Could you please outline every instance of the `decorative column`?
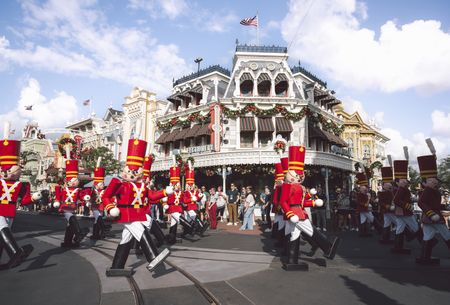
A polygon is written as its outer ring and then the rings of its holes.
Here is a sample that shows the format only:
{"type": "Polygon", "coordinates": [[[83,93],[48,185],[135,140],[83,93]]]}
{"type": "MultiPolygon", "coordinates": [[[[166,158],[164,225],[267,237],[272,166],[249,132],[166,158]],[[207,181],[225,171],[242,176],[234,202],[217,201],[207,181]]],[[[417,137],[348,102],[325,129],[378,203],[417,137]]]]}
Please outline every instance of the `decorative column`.
{"type": "Polygon", "coordinates": [[[221,137],[223,126],[222,128],[221,115],[221,108],[219,103],[215,102],[210,106],[210,110],[211,122],[209,126],[209,127],[211,131],[210,140],[211,140],[211,144],[213,144],[213,149],[215,152],[219,152],[221,147],[221,137]]]}

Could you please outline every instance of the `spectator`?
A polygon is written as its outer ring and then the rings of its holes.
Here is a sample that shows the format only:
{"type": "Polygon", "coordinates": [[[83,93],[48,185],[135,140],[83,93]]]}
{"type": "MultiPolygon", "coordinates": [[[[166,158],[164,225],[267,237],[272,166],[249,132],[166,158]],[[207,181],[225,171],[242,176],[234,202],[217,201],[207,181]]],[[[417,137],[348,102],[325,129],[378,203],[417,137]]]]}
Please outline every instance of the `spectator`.
{"type": "Polygon", "coordinates": [[[351,218],[350,211],[350,202],[349,198],[346,193],[344,189],[342,192],[339,188],[335,191],[338,193],[337,200],[337,209],[338,225],[338,229],[343,230],[347,230],[351,227],[349,225],[350,223],[351,218]]]}
{"type": "Polygon", "coordinates": [[[206,213],[205,215],[207,205],[209,204],[210,198],[210,193],[207,191],[205,186],[202,186],[201,189],[201,193],[202,191],[203,195],[200,201],[201,202],[201,206],[199,210],[200,212],[200,218],[202,221],[206,218],[208,218],[208,214],[206,213]]]}
{"type": "Polygon", "coordinates": [[[222,187],[218,185],[216,194],[217,198],[216,202],[217,208],[217,220],[219,216],[220,218],[220,222],[224,222],[224,214],[226,205],[227,197],[226,199],[226,194],[222,191],[222,187]]]}
{"type": "Polygon", "coordinates": [[[322,199],[324,203],[323,206],[319,207],[315,207],[316,211],[317,222],[317,226],[319,230],[326,231],[326,210],[327,200],[321,186],[317,186],[317,191],[316,198],[321,199],[322,199]]]}
{"type": "Polygon", "coordinates": [[[264,206],[266,202],[266,195],[264,190],[262,190],[259,195],[258,201],[257,204],[260,209],[261,213],[261,216],[262,224],[265,224],[266,222],[265,211],[264,206]]]}
{"type": "Polygon", "coordinates": [[[266,217],[266,224],[268,225],[268,229],[265,230],[269,233],[272,227],[271,217],[270,215],[271,211],[272,195],[270,190],[268,186],[265,186],[265,191],[264,189],[265,197],[265,201],[263,207],[266,217]]]}
{"type": "Polygon", "coordinates": [[[217,202],[218,196],[214,187],[210,189],[210,198],[206,208],[209,216],[210,226],[211,229],[217,229],[217,202]]]}
{"type": "Polygon", "coordinates": [[[228,201],[228,207],[229,221],[226,225],[235,225],[235,227],[238,223],[237,214],[237,207],[239,200],[239,193],[234,183],[231,183],[230,189],[227,193],[228,201]]]}
{"type": "Polygon", "coordinates": [[[255,198],[252,192],[252,187],[247,185],[246,189],[246,193],[247,193],[244,205],[244,213],[243,224],[240,229],[241,230],[253,230],[253,218],[255,202],[255,198]]]}
{"type": "Polygon", "coordinates": [[[244,209],[247,192],[245,187],[242,187],[241,190],[239,202],[239,208],[238,212],[239,214],[239,218],[242,222],[243,221],[244,209]]]}

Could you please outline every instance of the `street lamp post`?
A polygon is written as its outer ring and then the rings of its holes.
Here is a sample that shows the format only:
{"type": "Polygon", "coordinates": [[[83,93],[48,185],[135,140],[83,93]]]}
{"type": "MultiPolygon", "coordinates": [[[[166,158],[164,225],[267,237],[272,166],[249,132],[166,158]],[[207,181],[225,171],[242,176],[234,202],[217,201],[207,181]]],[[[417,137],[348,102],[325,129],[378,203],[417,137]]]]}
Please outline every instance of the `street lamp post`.
{"type": "Polygon", "coordinates": [[[330,219],[331,217],[330,213],[329,194],[329,182],[328,184],[329,177],[329,173],[330,169],[325,167],[326,168],[322,168],[321,171],[322,174],[325,178],[325,187],[326,203],[326,211],[327,219],[330,219]]]}

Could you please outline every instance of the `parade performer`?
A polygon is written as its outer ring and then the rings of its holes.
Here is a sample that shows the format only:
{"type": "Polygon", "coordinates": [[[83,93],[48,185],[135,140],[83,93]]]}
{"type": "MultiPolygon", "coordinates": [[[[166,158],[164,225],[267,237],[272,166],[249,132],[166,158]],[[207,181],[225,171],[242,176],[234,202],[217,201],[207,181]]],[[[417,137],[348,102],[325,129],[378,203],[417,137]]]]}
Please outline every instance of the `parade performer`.
{"type": "Polygon", "coordinates": [[[106,276],[128,276],[132,274],[132,268],[125,269],[125,264],[132,246],[132,242],[133,238],[138,241],[140,245],[148,263],[146,268],[151,271],[168,256],[170,252],[166,249],[159,253],[155,243],[145,227],[148,227],[149,218],[148,211],[148,205],[144,204],[147,197],[156,200],[164,197],[168,195],[172,192],[172,188],[168,186],[165,190],[149,192],[142,180],[143,172],[143,165],[147,142],[139,139],[140,129],[139,120],[136,127],[135,139],[129,139],[128,145],[126,166],[121,174],[121,179],[117,178],[113,178],[103,194],[101,210],[104,209],[108,215],[115,218],[115,222],[124,224],[121,240],[116,250],[111,267],[106,272],[106,276]],[[112,202],[114,197],[117,199],[117,203],[112,202]]]}
{"type": "Polygon", "coordinates": [[[368,237],[372,236],[370,232],[371,225],[373,224],[378,232],[381,233],[382,229],[381,225],[374,216],[372,212],[372,208],[370,203],[370,196],[368,186],[368,182],[367,177],[365,173],[357,173],[356,176],[359,187],[359,191],[357,195],[357,211],[360,216],[360,224],[359,237],[368,237]]]}
{"type": "Polygon", "coordinates": [[[97,240],[105,238],[105,225],[103,219],[102,214],[99,210],[102,202],[102,197],[104,193],[105,187],[105,168],[100,167],[101,163],[101,157],[99,157],[95,168],[93,174],[93,188],[85,190],[84,193],[83,199],[86,203],[86,204],[93,212],[94,217],[93,232],[91,239],[97,240]]]}
{"type": "Polygon", "coordinates": [[[396,225],[396,218],[394,213],[395,207],[393,203],[393,196],[394,198],[392,180],[393,182],[393,174],[392,167],[381,167],[382,183],[383,183],[382,190],[378,192],[378,200],[380,211],[383,215],[383,231],[381,239],[378,241],[382,244],[389,244],[394,243],[390,236],[391,234],[391,227],[396,225]]]}
{"type": "Polygon", "coordinates": [[[275,246],[282,248],[282,255],[286,255],[288,247],[289,240],[286,235],[285,224],[286,222],[284,218],[284,212],[281,205],[280,206],[280,201],[282,193],[282,186],[284,182],[286,175],[288,171],[289,163],[289,157],[284,157],[280,159],[282,171],[282,175],[280,175],[283,179],[278,182],[278,186],[279,185],[277,194],[272,197],[277,199],[277,212],[274,219],[278,219],[277,224],[278,222],[278,230],[279,242],[275,246]]]}
{"type": "Polygon", "coordinates": [[[281,162],[279,163],[275,163],[275,172],[274,187],[272,199],[272,211],[275,215],[272,228],[272,238],[276,239],[279,245],[281,242],[281,238],[279,234],[279,220],[284,218],[282,216],[279,212],[280,208],[279,204],[279,200],[281,195],[281,187],[284,179],[283,168],[281,162]]]}
{"type": "MultiPolygon", "coordinates": [[[[426,265],[435,265],[440,263],[439,259],[431,257],[433,247],[438,243],[437,239],[435,237],[436,233],[439,233],[444,240],[448,248],[450,249],[450,231],[446,226],[442,213],[445,206],[441,204],[441,194],[439,190],[439,181],[437,178],[437,167],[434,146],[429,144],[431,150],[432,150],[433,155],[420,156],[417,158],[421,176],[424,181],[424,189],[419,199],[418,205],[422,210],[422,216],[421,220],[423,227],[423,238],[421,256],[415,260],[417,264],[426,265]]],[[[427,139],[430,144],[432,141],[427,139]]]]}
{"type": "MultiPolygon", "coordinates": [[[[422,239],[422,231],[419,227],[418,223],[415,218],[413,213],[414,209],[411,199],[411,194],[408,188],[409,183],[407,179],[408,169],[408,160],[395,160],[394,163],[394,176],[396,180],[398,188],[396,193],[395,193],[393,201],[395,205],[396,225],[396,233],[394,243],[394,248],[391,249],[391,252],[397,254],[404,254],[408,255],[411,253],[411,249],[404,248],[405,233],[405,229],[410,232],[411,240],[415,237],[421,241],[422,239]]],[[[405,149],[405,157],[408,159],[407,154],[405,149]]]]}
{"type": "Polygon", "coordinates": [[[197,213],[198,207],[197,202],[203,195],[199,190],[195,188],[195,172],[191,161],[189,160],[185,170],[185,176],[186,182],[185,191],[183,196],[186,207],[186,218],[192,226],[192,233],[198,232],[201,236],[205,232],[207,228],[207,224],[205,224],[197,217],[197,213]]]}
{"type": "Polygon", "coordinates": [[[312,243],[316,243],[324,252],[324,256],[329,259],[333,259],[335,255],[340,238],[335,238],[333,242],[328,241],[326,237],[313,226],[304,210],[305,207],[319,206],[323,205],[323,201],[319,199],[314,201],[301,183],[304,181],[304,169],[305,147],[301,146],[289,146],[289,168],[282,189],[280,204],[285,214],[286,220],[286,232],[290,234],[289,247],[287,255],[287,260],[283,267],[286,270],[308,270],[308,264],[298,262],[299,255],[300,235],[303,232],[310,238],[312,243]]]}
{"type": "MultiPolygon", "coordinates": [[[[0,143],[0,166],[1,170],[0,177],[1,188],[0,197],[0,256],[4,248],[10,259],[7,263],[0,265],[0,270],[16,267],[22,263],[29,255],[33,250],[33,246],[28,244],[20,248],[11,232],[11,228],[16,212],[16,204],[19,198],[22,206],[27,205],[32,203],[32,199],[30,193],[30,186],[28,183],[20,182],[21,168],[19,164],[20,159],[20,141],[9,140],[10,128],[9,122],[6,122],[4,129],[4,139],[0,143]]],[[[33,200],[39,200],[40,192],[33,195],[33,200]]]]}
{"type": "Polygon", "coordinates": [[[64,213],[64,216],[67,221],[63,244],[62,242],[60,247],[67,248],[75,248],[79,247],[81,242],[89,231],[87,228],[81,229],[75,214],[79,204],[83,199],[83,192],[81,188],[79,188],[78,169],[78,160],[70,159],[70,145],[65,146],[66,152],[66,162],[65,160],[66,172],[65,183],[64,187],[57,185],[55,188],[55,200],[53,204],[54,207],[59,209],[59,213],[64,213]]]}
{"type": "Polygon", "coordinates": [[[178,224],[181,224],[183,227],[183,234],[191,233],[192,227],[188,221],[184,218],[183,214],[184,194],[181,189],[180,178],[180,167],[176,165],[175,159],[174,164],[169,170],[170,174],[170,183],[174,189],[173,194],[169,195],[166,203],[163,208],[171,215],[171,220],[169,232],[167,236],[167,241],[169,244],[173,244],[177,241],[176,236],[178,224]]]}

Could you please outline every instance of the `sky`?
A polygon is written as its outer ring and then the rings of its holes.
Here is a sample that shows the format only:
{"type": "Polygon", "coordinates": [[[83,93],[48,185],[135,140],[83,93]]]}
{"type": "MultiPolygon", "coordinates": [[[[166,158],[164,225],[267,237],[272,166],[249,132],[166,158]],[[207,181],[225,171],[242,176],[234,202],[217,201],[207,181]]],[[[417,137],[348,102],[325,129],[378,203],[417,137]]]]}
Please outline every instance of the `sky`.
{"type": "Polygon", "coordinates": [[[256,28],[239,25],[239,20],[259,14],[260,44],[287,46],[289,50],[289,64],[294,65],[300,61],[302,65],[328,83],[328,87],[334,90],[348,112],[358,111],[365,120],[374,122],[390,140],[386,149],[396,160],[403,157],[403,146],[408,145],[411,159],[429,152],[424,139],[432,137],[440,159],[450,155],[450,1],[388,0],[293,0],[289,1],[253,0],[210,1],[206,0],[70,0],[60,1],[8,0],[0,3],[0,122],[10,120],[17,131],[29,120],[36,120],[43,130],[60,127],[87,116],[91,110],[102,117],[109,106],[120,110],[125,98],[135,85],[156,93],[159,100],[169,96],[173,80],[197,70],[194,58],[203,57],[202,67],[217,64],[230,69],[237,39],[239,43],[257,44],[256,28]],[[92,100],[92,109],[82,105],[86,99],[92,100]],[[25,111],[26,105],[33,105],[33,111],[25,111]]]}

